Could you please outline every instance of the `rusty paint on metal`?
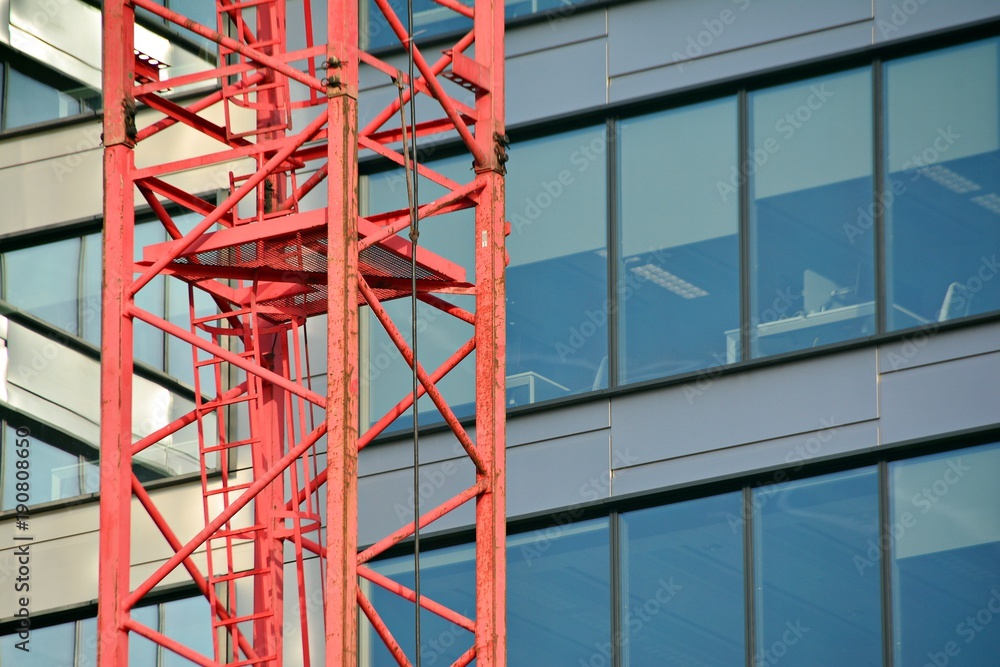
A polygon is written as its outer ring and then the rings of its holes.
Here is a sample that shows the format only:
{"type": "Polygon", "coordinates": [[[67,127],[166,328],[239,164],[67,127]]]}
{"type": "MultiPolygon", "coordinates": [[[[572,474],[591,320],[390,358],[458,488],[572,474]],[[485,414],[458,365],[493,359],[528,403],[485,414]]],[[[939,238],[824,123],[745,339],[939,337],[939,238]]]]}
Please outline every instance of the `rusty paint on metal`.
{"type": "MultiPolygon", "coordinates": [[[[360,575],[384,592],[413,602],[416,593],[375,573],[365,563],[461,506],[476,503],[476,614],[470,618],[421,595],[422,607],[475,633],[474,645],[462,648],[455,665],[505,666],[505,467],[504,268],[506,261],[503,180],[506,146],[503,110],[503,4],[498,0],[476,0],[474,8],[454,0],[440,0],[441,9],[472,18],[474,27],[432,64],[416,49],[417,81],[406,81],[402,104],[418,95],[435,100],[445,118],[409,127],[392,126],[401,102],[396,98],[360,129],[357,96],[360,64],[391,77],[397,68],[359,49],[357,1],[330,0],[326,26],[313,26],[313,1],[217,0],[216,11],[234,26],[231,37],[150,0],[105,1],[105,263],[102,357],[101,567],[99,577],[99,665],[128,666],[128,637],[133,632],[200,665],[281,666],[286,655],[307,666],[318,663],[310,652],[308,616],[323,615],[322,663],[333,667],[358,663],[359,612],[401,665],[412,663],[357,583],[360,575]],[[473,282],[459,263],[419,249],[417,298],[471,330],[440,366],[425,372],[382,303],[409,295],[410,243],[399,234],[409,225],[405,212],[374,210],[360,217],[358,158],[363,151],[400,166],[406,162],[395,144],[405,131],[420,140],[447,131],[457,132],[475,163],[475,174],[460,183],[422,163],[419,175],[445,188],[446,194],[419,207],[421,218],[475,208],[473,282]],[[359,553],[357,492],[359,452],[426,393],[441,411],[475,470],[462,490],[359,553]],[[132,325],[138,318],[192,349],[195,409],[148,434],[132,435],[132,325]],[[132,459],[187,427],[197,432],[203,524],[185,540],[134,475],[132,459]],[[137,81],[132,43],[136,6],[218,44],[223,56],[215,69],[157,82],[146,74],[137,81]],[[130,618],[131,609],[178,571],[191,578],[210,604],[213,652],[207,656],[130,618]],[[388,412],[361,421],[360,306],[373,310],[400,351],[400,360],[418,367],[418,394],[401,389],[388,412]],[[133,147],[180,125],[216,140],[220,151],[134,166],[133,147]],[[476,438],[460,424],[437,385],[476,349],[476,438]],[[170,547],[153,572],[130,585],[132,499],[170,547]],[[156,278],[185,284],[189,295],[188,323],[165,320],[136,306],[136,298],[156,278]],[[299,339],[307,316],[327,313],[327,395],[319,396],[308,384],[308,349],[299,339]],[[174,174],[221,164],[234,165],[228,191],[217,204],[174,184],[174,174]],[[139,262],[132,258],[135,192],[140,192],[172,240],[141,249],[139,262]],[[164,97],[170,86],[217,79],[222,87],[183,103],[164,97]],[[293,53],[284,30],[292,7],[302,13],[308,47],[293,53]],[[282,643],[285,604],[298,611],[301,642],[282,643]],[[446,92],[445,77],[462,83],[476,95],[474,109],[446,92]],[[312,107],[316,115],[299,131],[290,130],[290,110],[312,107]],[[171,205],[201,217],[190,232],[180,232],[171,205]],[[322,210],[299,212],[301,199],[326,187],[322,210]],[[439,295],[473,294],[477,312],[455,306],[439,295]],[[232,109],[243,106],[255,119],[253,129],[236,128],[232,109]],[[309,581],[306,554],[319,555],[323,581],[309,581]],[[212,297],[218,311],[202,313],[194,297],[200,290],[212,297]],[[327,467],[316,469],[316,444],[326,437],[327,467]],[[320,501],[326,492],[326,540],[320,540],[320,501]],[[291,99],[293,81],[311,90],[307,100],[291,99]],[[320,424],[309,424],[313,405],[326,407],[320,424]],[[250,540],[249,560],[241,560],[239,543],[250,540]],[[322,609],[310,604],[316,585],[322,594],[322,609]],[[313,37],[324,29],[330,41],[318,46],[313,37]],[[224,120],[207,113],[221,104],[224,120]],[[196,566],[197,549],[210,557],[196,566]],[[136,116],[136,100],[148,108],[136,116]]],[[[385,0],[377,0],[397,38],[408,39],[398,18],[385,0]]]]}

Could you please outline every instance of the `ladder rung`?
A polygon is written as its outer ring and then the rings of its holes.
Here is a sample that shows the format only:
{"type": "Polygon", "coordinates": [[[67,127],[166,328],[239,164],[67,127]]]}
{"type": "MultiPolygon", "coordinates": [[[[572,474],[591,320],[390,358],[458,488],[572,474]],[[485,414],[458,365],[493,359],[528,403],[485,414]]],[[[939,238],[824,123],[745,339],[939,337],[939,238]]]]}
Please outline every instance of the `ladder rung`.
{"type": "Polygon", "coordinates": [[[250,439],[231,442],[216,446],[207,447],[202,450],[203,453],[211,453],[219,451],[234,449],[255,444],[260,442],[259,438],[250,439]]]}
{"type": "MultiPolygon", "coordinates": [[[[257,526],[249,528],[241,529],[223,530],[217,531],[207,541],[219,541],[227,538],[236,539],[255,539],[250,533],[261,531],[264,526],[257,526]]],[[[224,547],[213,547],[209,545],[209,550],[219,550],[224,547]]]]}
{"type": "MultiPolygon", "coordinates": [[[[225,363],[228,362],[220,357],[213,357],[206,360],[199,360],[194,362],[194,366],[197,368],[225,363]]],[[[255,357],[256,353],[255,351],[251,351],[247,352],[235,353],[235,355],[245,359],[251,359],[255,357]]]]}
{"type": "Polygon", "coordinates": [[[217,627],[228,626],[264,618],[272,617],[275,615],[270,611],[265,611],[245,616],[237,617],[233,617],[223,620],[213,619],[213,627],[217,627]]]}
{"type": "Polygon", "coordinates": [[[204,492],[205,497],[217,495],[228,492],[232,493],[249,488],[254,483],[250,482],[248,483],[238,484],[217,489],[206,489],[204,492]]]}
{"type": "Polygon", "coordinates": [[[223,407],[245,402],[249,402],[258,398],[257,393],[250,393],[227,399],[220,399],[216,398],[201,404],[197,409],[204,411],[211,411],[223,407]]]}
{"type": "Polygon", "coordinates": [[[270,570],[266,569],[249,570],[248,571],[233,573],[223,576],[209,578],[209,583],[214,584],[244,578],[248,576],[255,576],[261,574],[265,574],[270,572],[270,570]]]}
{"type": "MultiPolygon", "coordinates": [[[[192,318],[192,324],[196,325],[208,322],[213,322],[227,319],[234,316],[239,316],[248,314],[252,311],[248,308],[244,308],[222,313],[218,313],[211,315],[192,318]]],[[[233,334],[237,333],[235,329],[233,334]]]]}

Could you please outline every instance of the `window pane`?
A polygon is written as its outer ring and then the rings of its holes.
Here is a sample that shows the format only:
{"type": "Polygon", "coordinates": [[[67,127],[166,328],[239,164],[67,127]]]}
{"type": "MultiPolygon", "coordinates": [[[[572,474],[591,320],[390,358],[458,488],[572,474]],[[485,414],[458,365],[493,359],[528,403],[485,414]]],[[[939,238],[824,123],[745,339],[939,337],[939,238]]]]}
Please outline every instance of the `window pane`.
{"type": "Polygon", "coordinates": [[[870,70],[864,69],[755,92],[750,96],[751,140],[747,169],[751,174],[751,356],[757,357],[847,340],[875,333],[872,228],[856,226],[859,211],[868,211],[873,203],[872,110],[870,70]]]}
{"type": "MultiPolygon", "coordinates": [[[[156,658],[159,645],[133,631],[129,636],[129,658],[130,664],[156,666],[156,658]]],[[[131,613],[133,619],[154,630],[159,631],[159,605],[153,605],[134,609],[131,613]]]]}
{"type": "Polygon", "coordinates": [[[596,127],[517,144],[511,150],[511,170],[506,183],[507,216],[513,228],[507,242],[510,261],[507,271],[507,377],[508,405],[514,406],[607,387],[608,322],[609,310],[607,287],[607,181],[605,128],[596,127]]]}
{"type": "Polygon", "coordinates": [[[756,518],[754,536],[756,632],[756,663],[795,666],[834,665],[871,666],[882,665],[879,554],[870,551],[879,541],[878,485],[876,468],[868,468],[754,489],[753,503],[756,518]],[[859,566],[859,558],[871,558],[871,568],[859,566]]]}
{"type": "MultiPolygon", "coordinates": [[[[206,656],[214,655],[211,618],[208,601],[203,597],[199,596],[172,601],[161,605],[162,611],[163,632],[166,636],[179,641],[188,647],[206,656]]],[[[163,653],[162,667],[186,667],[194,663],[164,648],[163,653]]]]}
{"type": "Polygon", "coordinates": [[[885,186],[888,328],[897,329],[943,321],[1000,309],[1000,284],[996,254],[1000,248],[1000,93],[998,58],[999,39],[990,40],[886,63],[886,182],[885,186]]]}
{"type": "Polygon", "coordinates": [[[76,115],[100,108],[100,93],[85,86],[64,81],[57,87],[41,81],[11,66],[8,69],[6,112],[4,119],[4,128],[8,129],[76,115]]]}
{"type": "MultiPolygon", "coordinates": [[[[5,423],[3,445],[3,470],[13,472],[18,459],[16,441],[27,440],[28,444],[31,477],[30,500],[29,505],[74,497],[81,494],[81,460],[78,455],[60,449],[33,436],[18,437],[15,427],[5,423]]],[[[2,481],[3,489],[1,509],[12,509],[18,505],[14,474],[9,474],[2,481]]]]}
{"type": "Polygon", "coordinates": [[[623,665],[741,665],[745,657],[744,624],[743,524],[738,517],[742,516],[742,493],[731,493],[623,514],[621,518],[622,570],[622,626],[625,637],[622,647],[623,665]]]}
{"type": "Polygon", "coordinates": [[[739,323],[739,196],[736,187],[730,184],[730,174],[737,162],[737,104],[732,98],[623,122],[620,127],[621,264],[619,268],[620,355],[621,383],[634,382],[738,361],[739,323]]]}
{"type": "Polygon", "coordinates": [[[98,232],[83,237],[83,265],[81,287],[81,336],[87,341],[96,345],[100,345],[103,271],[102,260],[102,233],[98,232]]]}
{"type": "Polygon", "coordinates": [[[42,319],[51,324],[74,334],[78,332],[77,318],[80,251],[80,238],[71,238],[64,240],[8,252],[4,254],[6,280],[5,298],[9,303],[42,319]]]}
{"type": "MultiPolygon", "coordinates": [[[[430,551],[421,555],[421,594],[445,605],[470,619],[475,617],[475,569],[473,544],[430,551]]],[[[475,643],[472,633],[427,611],[421,613],[421,663],[428,665],[450,665],[475,643]]],[[[400,597],[362,579],[362,589],[372,602],[412,663],[415,655],[414,627],[415,615],[414,605],[400,597]]],[[[358,661],[367,667],[396,666],[396,662],[364,616],[362,616],[359,654],[370,656],[369,661],[358,661]]],[[[413,585],[413,556],[405,556],[372,563],[373,569],[411,589],[413,585]]]]}
{"type": "MultiPolygon", "coordinates": [[[[136,361],[141,361],[161,370],[164,364],[164,335],[162,331],[135,318],[134,331],[134,356],[136,361]]],[[[137,306],[159,317],[163,317],[165,308],[164,285],[164,275],[157,275],[135,295],[135,302],[137,306]]],[[[142,257],[143,250],[146,246],[165,241],[167,235],[159,222],[136,224],[134,236],[134,250],[136,258],[142,257]]]]}
{"type": "Polygon", "coordinates": [[[508,590],[508,665],[610,665],[611,635],[609,611],[611,607],[609,525],[607,518],[558,526],[509,537],[507,552],[508,590]]]}
{"type": "MultiPolygon", "coordinates": [[[[414,31],[418,45],[444,34],[472,29],[471,20],[430,0],[414,0],[414,31]]],[[[373,0],[366,0],[361,3],[360,31],[362,38],[362,47],[367,49],[400,48],[400,43],[373,0]]],[[[592,0],[506,0],[505,12],[507,19],[546,13],[555,18],[570,16],[575,10],[574,5],[584,4],[592,0]]],[[[390,3],[403,25],[407,25],[406,3],[390,3]]],[[[474,0],[459,0],[460,4],[470,7],[474,5],[474,0]]]]}
{"type": "MultiPolygon", "coordinates": [[[[367,344],[365,372],[362,379],[367,388],[362,401],[372,422],[376,421],[408,394],[411,386],[411,370],[373,313],[367,308],[367,344]]],[[[474,215],[469,209],[421,220],[419,246],[463,267],[471,280],[474,275],[474,215]]],[[[420,301],[417,310],[418,352],[421,365],[430,372],[440,366],[474,334],[472,326],[420,301]]],[[[406,182],[401,169],[364,177],[362,191],[366,192],[364,214],[368,215],[407,208],[406,182]]],[[[475,352],[447,374],[437,386],[459,418],[474,414],[475,352]]],[[[411,303],[409,297],[381,303],[409,345],[411,336],[411,303]]],[[[448,178],[461,182],[470,179],[468,161],[462,157],[425,163],[448,178]]],[[[427,203],[445,194],[443,187],[421,177],[419,191],[420,203],[427,203]]],[[[421,425],[442,421],[442,417],[426,394],[419,403],[421,425]]],[[[442,297],[472,313],[476,309],[474,296],[447,296],[442,297]]],[[[411,414],[408,409],[396,421],[397,426],[410,426],[411,414]]],[[[404,230],[401,235],[405,238],[409,230],[404,230]]]]}
{"type": "MultiPolygon", "coordinates": [[[[418,45],[437,35],[471,29],[472,20],[438,4],[432,0],[413,0],[414,32],[418,45]]],[[[380,10],[373,0],[368,0],[362,3],[362,8],[367,8],[367,12],[361,17],[362,48],[375,49],[390,47],[401,48],[399,39],[394,33],[380,10]]],[[[396,16],[405,27],[408,23],[406,5],[392,3],[396,16]]],[[[472,0],[459,0],[460,4],[472,7],[472,0]]]]}
{"type": "Polygon", "coordinates": [[[1000,488],[1000,445],[992,445],[894,463],[890,467],[893,563],[893,605],[895,663],[899,665],[946,665],[957,667],[995,664],[1000,651],[1000,488]]]}
{"type": "Polygon", "coordinates": [[[16,634],[0,636],[0,664],[21,667],[50,667],[74,664],[74,655],[76,639],[76,622],[71,622],[43,628],[32,628],[26,647],[29,651],[22,651],[15,646],[23,640],[16,634]]]}
{"type": "MultiPolygon", "coordinates": [[[[79,640],[77,650],[77,665],[80,667],[89,667],[97,664],[96,660],[97,656],[97,618],[93,616],[88,618],[82,619],[79,623],[79,640]]],[[[130,645],[136,636],[133,632],[129,638],[130,645]]]]}
{"type": "MultiPolygon", "coordinates": [[[[197,0],[170,0],[168,6],[174,11],[214,30],[218,29],[218,21],[214,3],[197,0]]],[[[198,55],[207,58],[214,58],[218,48],[215,43],[206,38],[186,30],[175,24],[168,24],[170,29],[183,37],[200,45],[204,51],[198,55]]]]}

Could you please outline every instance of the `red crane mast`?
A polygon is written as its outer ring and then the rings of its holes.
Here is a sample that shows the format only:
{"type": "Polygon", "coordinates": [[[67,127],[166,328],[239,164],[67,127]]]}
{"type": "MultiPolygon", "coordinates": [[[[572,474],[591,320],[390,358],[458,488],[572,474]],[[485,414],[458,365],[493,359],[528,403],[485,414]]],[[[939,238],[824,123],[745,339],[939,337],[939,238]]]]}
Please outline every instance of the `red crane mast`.
{"type": "MultiPolygon", "coordinates": [[[[413,663],[360,585],[360,578],[414,603],[417,594],[373,570],[369,562],[461,506],[475,504],[476,611],[471,619],[421,594],[420,607],[474,633],[474,642],[454,664],[505,665],[505,364],[504,76],[502,0],[434,0],[443,10],[473,26],[432,61],[413,43],[413,79],[359,43],[358,0],[216,0],[216,25],[199,23],[151,0],[104,0],[104,269],[102,329],[100,542],[98,660],[101,667],[127,667],[130,637],[141,636],[200,665],[318,665],[317,650],[310,651],[310,617],[323,616],[323,665],[357,665],[359,609],[400,665],[413,663]],[[358,542],[358,454],[426,394],[433,403],[475,469],[463,491],[421,514],[418,520],[360,549],[358,542]],[[436,216],[474,208],[474,265],[471,270],[410,240],[411,209],[359,211],[359,158],[372,154],[446,190],[434,201],[416,203],[422,225],[433,226],[436,216]],[[148,433],[133,424],[134,329],[140,322],[191,348],[195,408],[148,433]],[[196,530],[142,486],[132,462],[185,429],[196,429],[202,500],[196,530]],[[359,318],[363,306],[370,310],[418,378],[419,387],[392,387],[399,400],[386,414],[360,420],[359,318]],[[138,621],[133,612],[160,584],[191,580],[210,605],[214,650],[203,653],[138,621]],[[424,369],[386,301],[412,297],[467,325],[470,337],[438,368],[424,369]],[[219,47],[217,61],[199,72],[177,72],[134,47],[136,11],[219,47]],[[425,164],[413,165],[403,145],[455,138],[475,166],[465,183],[454,181],[425,164]],[[440,381],[475,350],[475,429],[466,428],[437,387],[440,381]],[[399,82],[400,94],[362,128],[357,117],[360,69],[399,82]],[[189,296],[187,323],[144,309],[141,296],[155,279],[184,283],[189,296]],[[308,352],[301,340],[307,317],[327,314],[326,390],[314,391],[308,379],[308,352]],[[134,527],[161,534],[170,551],[150,567],[133,559],[134,527]],[[161,224],[171,240],[134,250],[137,203],[161,224]],[[222,165],[229,170],[229,182],[218,197],[207,196],[191,176],[222,165]],[[191,153],[165,160],[146,141],[174,133],[173,149],[191,153]],[[419,98],[422,119],[413,127],[399,110],[419,98]],[[286,618],[298,618],[301,641],[284,643],[286,618]],[[293,44],[288,29],[292,11],[305,32],[293,44]],[[449,295],[474,295],[475,309],[463,309],[449,295]],[[177,223],[178,211],[196,216],[191,229],[177,223]],[[203,142],[184,142],[193,130],[203,142]],[[319,589],[323,609],[313,607],[319,589]],[[205,152],[204,137],[216,142],[205,152]]],[[[405,52],[412,45],[404,23],[387,0],[374,3],[405,52]]]]}

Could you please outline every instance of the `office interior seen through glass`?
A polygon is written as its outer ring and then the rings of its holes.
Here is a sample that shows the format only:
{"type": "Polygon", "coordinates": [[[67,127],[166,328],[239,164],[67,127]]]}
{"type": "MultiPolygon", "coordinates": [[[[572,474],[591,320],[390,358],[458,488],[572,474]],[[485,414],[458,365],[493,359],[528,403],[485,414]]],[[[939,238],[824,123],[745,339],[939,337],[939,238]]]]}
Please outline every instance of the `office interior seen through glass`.
{"type": "MultiPolygon", "coordinates": [[[[510,265],[508,269],[508,404],[512,408],[604,389],[705,371],[730,364],[1000,311],[997,253],[1000,245],[1000,99],[999,39],[991,38],[772,86],[747,89],[695,104],[607,119],[607,123],[516,141],[512,147],[507,189],[510,265]]],[[[51,236],[11,239],[0,259],[0,297],[13,306],[95,343],[99,234],[91,233],[50,241],[51,236]],[[25,266],[47,266],[55,290],[28,290],[22,284],[25,266]]],[[[368,359],[362,404],[372,416],[386,409],[380,383],[407,382],[409,369],[377,327],[369,327],[361,353],[368,359]]],[[[419,307],[422,362],[432,368],[468,336],[461,323],[440,321],[432,308],[419,307]]],[[[188,383],[172,341],[154,340],[139,330],[136,339],[138,358],[188,383]]],[[[362,200],[406,202],[402,176],[389,170],[362,176],[362,200]]],[[[422,229],[421,244],[452,257],[462,213],[431,219],[422,229]]],[[[472,414],[470,357],[441,386],[460,414],[472,414]]],[[[467,169],[466,165],[430,155],[435,168],[447,174],[467,169]]],[[[160,310],[184,300],[164,289],[160,310]]],[[[421,198],[430,201],[438,186],[421,181],[421,198]]],[[[439,418],[424,398],[425,425],[439,418]]],[[[448,297],[471,310],[468,297],[448,297]]]]}

